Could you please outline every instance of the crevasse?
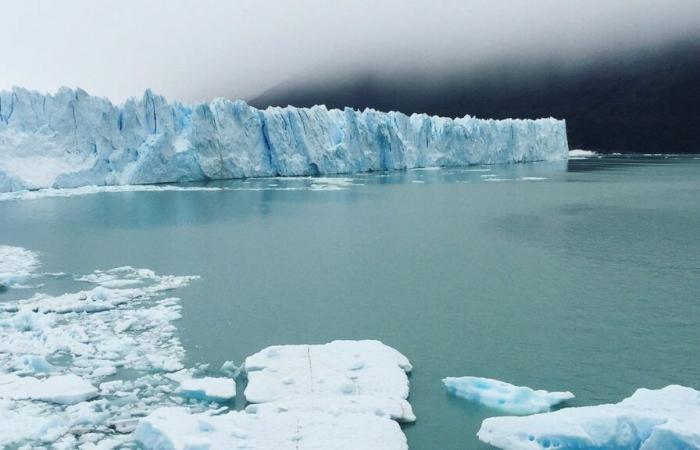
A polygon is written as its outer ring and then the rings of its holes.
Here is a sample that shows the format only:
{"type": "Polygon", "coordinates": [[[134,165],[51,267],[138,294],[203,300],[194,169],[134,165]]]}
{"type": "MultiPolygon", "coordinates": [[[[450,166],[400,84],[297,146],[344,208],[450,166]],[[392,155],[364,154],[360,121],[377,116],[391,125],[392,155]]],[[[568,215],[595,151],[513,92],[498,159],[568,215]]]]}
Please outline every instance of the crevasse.
{"type": "Polygon", "coordinates": [[[264,176],[297,176],[405,169],[423,167],[522,162],[566,159],[568,155],[565,121],[550,118],[534,120],[488,120],[468,117],[453,119],[417,114],[409,116],[399,112],[359,111],[348,108],[340,110],[317,106],[311,108],[275,107],[259,110],[239,100],[216,99],[209,103],[186,104],[169,101],[147,90],[141,99],[130,99],[120,106],[113,105],[108,99],[91,96],[81,89],[62,88],[56,94],[46,95],[20,88],[0,92],[0,192],[27,189],[197,181],[264,176]]]}

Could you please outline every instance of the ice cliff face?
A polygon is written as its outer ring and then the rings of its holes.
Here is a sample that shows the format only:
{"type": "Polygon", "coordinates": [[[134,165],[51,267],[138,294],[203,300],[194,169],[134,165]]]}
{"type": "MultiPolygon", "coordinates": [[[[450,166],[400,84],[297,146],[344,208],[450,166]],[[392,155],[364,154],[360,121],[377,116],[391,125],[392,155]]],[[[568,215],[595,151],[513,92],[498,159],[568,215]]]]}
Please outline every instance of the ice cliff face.
{"type": "Polygon", "coordinates": [[[131,99],[121,106],[114,106],[108,99],[91,96],[84,91],[64,88],[51,96],[15,87],[14,90],[0,92],[0,192],[35,188],[159,183],[278,175],[287,176],[347,173],[438,166],[454,166],[566,159],[568,154],[565,122],[553,119],[525,120],[485,120],[468,117],[452,119],[416,114],[409,116],[396,112],[329,110],[322,106],[310,108],[271,108],[259,110],[239,101],[216,99],[212,102],[189,105],[167,101],[147,90],[141,100],[131,99]]]}

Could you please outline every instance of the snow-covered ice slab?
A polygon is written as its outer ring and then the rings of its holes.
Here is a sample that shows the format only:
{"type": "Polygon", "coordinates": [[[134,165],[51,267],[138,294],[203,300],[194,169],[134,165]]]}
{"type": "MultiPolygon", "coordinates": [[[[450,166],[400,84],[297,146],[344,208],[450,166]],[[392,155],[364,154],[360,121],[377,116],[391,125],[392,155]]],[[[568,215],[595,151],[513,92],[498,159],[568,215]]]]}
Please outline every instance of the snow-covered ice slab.
{"type": "Polygon", "coordinates": [[[413,368],[407,358],[396,350],[378,341],[364,340],[360,341],[335,341],[322,345],[291,345],[271,346],[247,358],[244,364],[248,379],[245,395],[248,402],[263,403],[280,401],[284,405],[295,405],[300,408],[305,402],[314,409],[325,407],[336,410],[350,409],[367,411],[406,421],[416,420],[409,404],[405,401],[409,393],[409,383],[407,373],[413,368]],[[354,403],[350,404],[347,397],[354,397],[354,403]],[[338,405],[334,404],[334,398],[339,398],[338,405]],[[297,398],[298,402],[284,402],[297,398]]]}
{"type": "Polygon", "coordinates": [[[235,382],[232,378],[216,377],[205,377],[183,380],[180,384],[180,388],[184,396],[200,399],[200,400],[221,402],[230,400],[234,398],[236,393],[236,386],[235,382]]]}
{"type": "Polygon", "coordinates": [[[44,379],[39,379],[29,376],[23,377],[12,374],[0,374],[0,398],[17,400],[28,399],[41,400],[66,405],[78,403],[98,396],[98,391],[92,384],[73,374],[50,376],[44,379]]]}
{"type": "Polygon", "coordinates": [[[406,399],[409,393],[409,385],[407,373],[413,368],[407,358],[396,350],[378,341],[371,340],[351,341],[338,340],[324,345],[287,345],[271,346],[245,359],[245,367],[248,377],[248,384],[245,390],[246,399],[250,402],[259,403],[285,399],[308,395],[334,396],[353,395],[378,395],[406,399]]]}
{"type": "Polygon", "coordinates": [[[192,414],[185,408],[160,408],[140,421],[135,433],[136,439],[147,449],[166,450],[207,449],[212,450],[245,449],[284,450],[359,450],[363,449],[382,450],[407,450],[406,439],[397,423],[388,419],[369,414],[347,414],[333,415],[322,412],[311,412],[295,414],[269,412],[269,411],[253,413],[235,411],[219,415],[213,415],[206,413],[192,414]]]}
{"type": "Polygon", "coordinates": [[[251,404],[246,407],[246,412],[270,413],[274,412],[281,413],[290,412],[294,413],[323,412],[333,415],[367,413],[403,422],[414,422],[416,418],[409,403],[404,399],[386,397],[375,395],[323,396],[311,395],[270,402],[251,404]]]}
{"type": "Polygon", "coordinates": [[[484,420],[478,434],[480,440],[500,448],[510,450],[537,450],[557,448],[566,449],[598,449],[683,450],[700,449],[700,392],[688,387],[672,385],[659,390],[639,389],[630,397],[616,404],[569,408],[554,412],[522,417],[495,417],[484,420]]]}
{"type": "Polygon", "coordinates": [[[550,392],[543,390],[534,390],[528,387],[513,385],[502,381],[479,377],[467,376],[463,377],[448,377],[442,380],[449,393],[481,404],[513,414],[530,414],[550,411],[551,407],[564,401],[574,398],[574,394],[570,392],[550,392]]]}
{"type": "Polygon", "coordinates": [[[25,282],[40,265],[38,256],[35,252],[19,247],[0,245],[0,288],[20,285],[25,282]]]}
{"type": "Polygon", "coordinates": [[[163,183],[253,177],[321,175],[430,167],[443,167],[567,159],[568,151],[565,122],[551,118],[534,120],[485,120],[468,117],[453,119],[417,114],[409,116],[398,112],[340,110],[317,106],[311,108],[277,107],[259,110],[239,101],[216,99],[211,102],[190,105],[169,101],[148,91],[139,99],[131,99],[116,107],[108,99],[91,96],[82,90],[61,89],[53,96],[18,88],[0,93],[0,192],[47,188],[163,183]]]}

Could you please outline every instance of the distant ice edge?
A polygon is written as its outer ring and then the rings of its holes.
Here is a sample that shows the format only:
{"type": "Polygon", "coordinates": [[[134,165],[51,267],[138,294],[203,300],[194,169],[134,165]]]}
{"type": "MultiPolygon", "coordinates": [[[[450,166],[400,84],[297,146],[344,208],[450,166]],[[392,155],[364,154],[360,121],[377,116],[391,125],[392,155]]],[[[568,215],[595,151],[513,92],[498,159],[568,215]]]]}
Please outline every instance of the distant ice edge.
{"type": "Polygon", "coordinates": [[[69,188],[90,185],[146,184],[266,176],[292,176],[333,174],[441,166],[464,166],[474,164],[508,163],[567,159],[568,151],[565,121],[550,118],[534,120],[490,120],[468,117],[453,119],[417,114],[409,116],[398,112],[340,110],[317,106],[311,108],[277,107],[259,110],[239,100],[216,99],[209,103],[186,104],[169,101],[147,90],[141,99],[131,99],[116,107],[108,99],[91,96],[81,89],[62,88],[54,95],[46,95],[20,88],[0,92],[0,192],[45,188],[69,188]]]}

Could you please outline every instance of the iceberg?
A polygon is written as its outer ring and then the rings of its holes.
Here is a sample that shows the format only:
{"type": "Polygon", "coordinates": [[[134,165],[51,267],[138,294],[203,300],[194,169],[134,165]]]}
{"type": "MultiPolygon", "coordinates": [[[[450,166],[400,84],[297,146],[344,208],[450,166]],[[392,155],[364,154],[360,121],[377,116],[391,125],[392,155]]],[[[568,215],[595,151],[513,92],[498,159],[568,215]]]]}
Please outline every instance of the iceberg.
{"type": "Polygon", "coordinates": [[[521,417],[495,417],[484,420],[477,435],[481,441],[503,449],[512,450],[536,450],[556,448],[581,449],[634,449],[638,450],[673,449],[700,449],[700,392],[688,387],[673,385],[657,390],[639,389],[630,397],[616,404],[569,408],[553,412],[521,417]]]}
{"type": "Polygon", "coordinates": [[[227,401],[233,399],[236,393],[236,386],[235,381],[231,378],[203,377],[204,378],[189,379],[183,380],[180,384],[180,388],[184,396],[190,397],[202,400],[218,402],[227,401]]]}
{"type": "Polygon", "coordinates": [[[166,183],[250,177],[323,175],[430,167],[521,162],[568,159],[568,149],[565,122],[551,118],[534,120],[486,120],[467,116],[454,119],[417,114],[409,116],[398,112],[358,111],[348,108],[341,110],[317,106],[311,108],[275,107],[259,110],[239,101],[216,99],[209,103],[186,104],[167,101],[149,90],[139,99],[131,99],[116,107],[108,99],[91,96],[81,89],[63,88],[53,95],[15,88],[0,92],[0,192],[45,188],[166,183]]]}
{"type": "Polygon", "coordinates": [[[0,288],[15,286],[19,286],[33,275],[31,274],[40,266],[38,256],[35,252],[19,247],[0,245],[0,288]]]}
{"type": "Polygon", "coordinates": [[[528,387],[516,386],[502,381],[486,378],[466,376],[467,377],[448,377],[442,380],[449,393],[484,405],[488,407],[514,414],[530,414],[550,411],[551,407],[564,401],[574,398],[574,394],[570,392],[550,392],[542,390],[534,390],[528,387]]]}

